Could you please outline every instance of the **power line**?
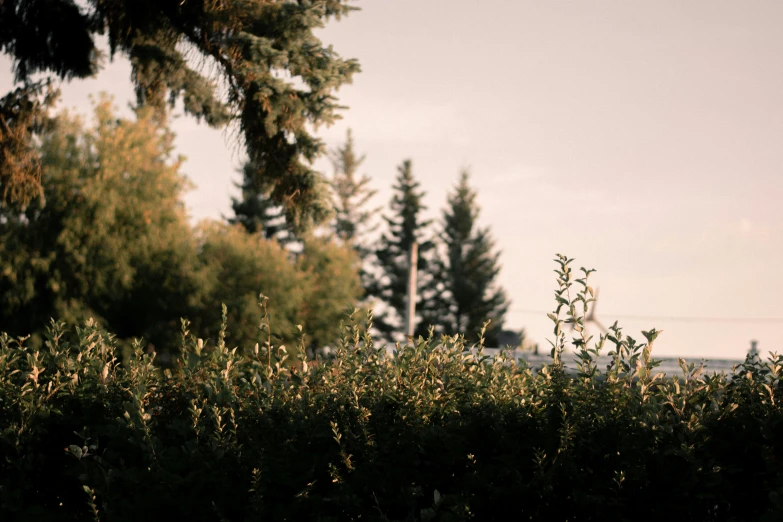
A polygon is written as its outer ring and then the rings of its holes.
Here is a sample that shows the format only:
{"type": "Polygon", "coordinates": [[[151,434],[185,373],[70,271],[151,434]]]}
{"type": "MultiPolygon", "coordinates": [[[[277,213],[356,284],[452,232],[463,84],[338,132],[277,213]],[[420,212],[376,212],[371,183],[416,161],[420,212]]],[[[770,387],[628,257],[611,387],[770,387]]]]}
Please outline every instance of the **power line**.
{"type": "MultiPolygon", "coordinates": [[[[771,323],[769,324],[783,323],[783,318],[761,318],[739,317],[707,317],[685,316],[666,316],[611,314],[603,311],[602,317],[608,317],[627,320],[655,320],[675,322],[706,323],[706,322],[739,323],[771,323]]],[[[512,309],[508,311],[512,313],[538,315],[545,315],[551,311],[534,310],[526,309],[512,309]]]]}

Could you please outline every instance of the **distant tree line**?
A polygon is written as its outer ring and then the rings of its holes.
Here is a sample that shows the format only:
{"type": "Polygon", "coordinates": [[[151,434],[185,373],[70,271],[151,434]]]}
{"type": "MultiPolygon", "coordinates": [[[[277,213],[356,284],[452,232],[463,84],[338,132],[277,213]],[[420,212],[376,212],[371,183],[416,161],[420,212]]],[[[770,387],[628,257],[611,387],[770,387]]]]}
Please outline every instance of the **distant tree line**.
{"type": "Polygon", "coordinates": [[[142,337],[163,353],[177,351],[181,318],[187,318],[189,335],[214,339],[221,326],[221,303],[226,304],[232,345],[251,348],[260,338],[260,294],[266,295],[272,333],[292,348],[300,343],[298,324],[305,334],[304,347],[314,349],[333,344],[350,307],[375,308],[374,329],[389,341],[402,340],[408,281],[408,254],[414,240],[419,244],[416,335],[440,334],[461,335],[475,342],[485,322],[491,320],[484,337],[488,346],[496,346],[509,302],[497,283],[499,256],[487,229],[477,226],[478,206],[466,172],[451,193],[438,226],[422,217],[424,193],[413,176],[410,160],[401,163],[388,210],[373,206],[369,176],[358,173],[364,159],[356,153],[352,134],[331,155],[334,171],[329,180],[333,200],[332,217],[324,227],[303,231],[295,227],[281,205],[271,197],[272,187],[247,163],[242,170],[241,195],[232,201],[233,214],[225,221],[190,226],[181,197],[190,184],[180,172],[182,158],[173,157],[173,137],[165,113],[148,107],[135,109],[135,118],[117,118],[109,100],[102,98],[96,106],[91,126],[65,111],[50,119],[36,146],[41,161],[43,196],[20,210],[14,205],[0,205],[0,329],[16,335],[34,333],[33,342],[43,342],[40,333],[52,318],[75,324],[92,317],[123,339],[142,337]]]}
{"type": "MultiPolygon", "coordinates": [[[[358,172],[365,158],[357,154],[350,129],[345,142],[331,152],[333,171],[330,181],[333,197],[333,218],[329,223],[329,232],[336,240],[356,253],[364,295],[363,305],[375,307],[374,326],[378,332],[390,341],[404,340],[403,325],[406,311],[409,273],[409,253],[414,242],[418,243],[416,321],[413,335],[428,336],[431,327],[436,336],[464,334],[469,341],[477,340],[486,322],[490,321],[483,336],[488,346],[500,346],[502,338],[522,340],[523,332],[502,332],[509,301],[496,279],[500,270],[499,255],[488,228],[478,225],[479,209],[476,190],[470,186],[468,171],[463,171],[451,193],[438,223],[423,217],[425,194],[413,174],[411,160],[404,160],[399,167],[393,195],[387,210],[372,205],[371,199],[377,192],[370,187],[370,178],[358,172]],[[379,229],[378,216],[383,226],[378,237],[373,233],[379,229]]],[[[242,197],[233,201],[234,217],[229,221],[242,224],[249,233],[258,233],[286,245],[295,242],[294,235],[280,208],[271,201],[268,189],[254,184],[253,169],[245,169],[241,187],[242,197]]]]}
{"type": "Polygon", "coordinates": [[[326,149],[310,129],[336,120],[340,108],[334,93],[360,70],[357,60],[344,59],[315,36],[314,30],[357,9],[346,1],[306,2],[140,0],[128,3],[60,0],[10,0],[0,3],[0,51],[12,61],[15,86],[0,101],[0,328],[13,333],[38,332],[51,317],[77,322],[91,315],[122,337],[143,336],[158,348],[175,346],[171,325],[189,316],[191,335],[207,336],[220,325],[220,302],[226,302],[236,344],[256,339],[261,315],[257,294],[267,293],[276,334],[293,343],[292,328],[302,324],[312,346],[328,344],[336,333],[346,304],[376,308],[375,328],[389,340],[401,340],[408,275],[407,256],[414,241],[420,244],[416,334],[463,334],[475,340],[485,320],[491,319],[486,344],[497,344],[509,301],[496,282],[499,256],[487,229],[478,228],[475,194],[463,173],[438,224],[422,218],[424,193],[413,176],[410,161],[402,162],[389,209],[371,208],[370,178],[357,172],[364,159],[355,153],[352,135],[331,154],[335,174],[329,179],[311,165],[326,149]],[[188,183],[179,172],[179,159],[171,157],[173,137],[166,126],[167,110],[180,101],[185,113],[216,127],[235,124],[248,157],[229,223],[190,227],[180,198],[188,183]],[[105,66],[105,54],[96,41],[106,37],[111,58],[118,54],[129,59],[138,115],[135,120],[118,119],[106,100],[98,104],[94,127],[66,114],[52,116],[60,82],[94,76],[105,66]]]}

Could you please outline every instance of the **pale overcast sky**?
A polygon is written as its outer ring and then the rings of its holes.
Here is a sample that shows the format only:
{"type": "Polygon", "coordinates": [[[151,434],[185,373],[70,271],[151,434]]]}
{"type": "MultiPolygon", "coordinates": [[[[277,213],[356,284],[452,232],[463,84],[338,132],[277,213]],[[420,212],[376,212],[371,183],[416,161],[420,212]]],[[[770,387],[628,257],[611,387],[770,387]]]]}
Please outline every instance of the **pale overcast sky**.
{"type": "MultiPolygon", "coordinates": [[[[363,71],[337,95],[349,107],[340,123],[319,133],[334,148],[352,127],[358,150],[368,156],[363,168],[380,193],[375,202],[387,206],[398,163],[410,157],[433,216],[438,216],[461,168],[469,166],[482,208],[480,224],[490,226],[503,256],[500,281],[513,301],[506,326],[525,329],[543,347],[553,335],[544,311],[553,309],[554,253],[560,252],[576,258],[575,265],[597,268],[593,283],[602,290],[596,316],[608,325],[616,319],[637,339],[642,328],[665,330],[656,343],[656,354],[742,358],[754,338],[762,351],[782,351],[783,287],[783,2],[720,0],[596,1],[592,2],[483,0],[366,0],[355,3],[363,9],[319,32],[342,56],[359,58],[363,71]],[[657,316],[650,320],[625,316],[657,316]],[[778,319],[753,322],[737,319],[778,319]]],[[[178,151],[189,158],[183,170],[199,187],[186,198],[193,219],[217,218],[230,212],[230,197],[241,155],[227,135],[182,118],[175,123],[178,151]]],[[[108,90],[122,106],[131,98],[128,63],[117,59],[96,79],[65,86],[63,105],[88,112],[87,93],[108,90]]],[[[2,61],[2,90],[12,82],[8,60],[2,61]]],[[[328,172],[328,162],[317,163],[328,172]]]]}

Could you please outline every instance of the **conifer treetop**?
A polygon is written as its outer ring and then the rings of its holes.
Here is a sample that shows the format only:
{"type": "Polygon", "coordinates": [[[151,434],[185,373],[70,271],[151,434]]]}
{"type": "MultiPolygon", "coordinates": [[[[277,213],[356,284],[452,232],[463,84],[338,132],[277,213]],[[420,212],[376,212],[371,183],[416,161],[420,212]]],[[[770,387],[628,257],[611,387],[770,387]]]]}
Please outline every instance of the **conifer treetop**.
{"type": "MultiPolygon", "coordinates": [[[[428,287],[431,279],[429,258],[434,246],[433,242],[429,239],[427,230],[433,220],[422,219],[421,214],[427,207],[423,204],[424,192],[414,177],[411,160],[406,160],[399,166],[395,185],[393,186],[394,194],[390,202],[389,214],[383,216],[388,229],[382,234],[375,253],[379,270],[378,278],[368,292],[372,296],[377,298],[385,304],[385,311],[375,315],[375,325],[378,330],[389,338],[399,338],[406,305],[409,269],[409,254],[414,241],[418,243],[417,316],[430,316],[423,312],[430,307],[428,287]]],[[[426,334],[427,323],[418,322],[415,331],[415,335],[426,334]]]]}
{"type": "Polygon", "coordinates": [[[470,340],[475,340],[487,320],[491,321],[485,336],[487,346],[497,346],[500,333],[509,304],[505,291],[497,283],[500,267],[500,251],[496,249],[488,227],[481,228],[477,225],[480,209],[476,200],[477,192],[469,185],[470,177],[468,171],[463,170],[453,192],[448,196],[447,205],[443,212],[441,238],[443,248],[438,257],[436,282],[441,285],[441,291],[437,293],[444,304],[436,308],[437,314],[430,320],[448,334],[464,333],[470,340]]]}
{"type": "Polygon", "coordinates": [[[365,160],[365,155],[358,156],[355,150],[352,131],[348,129],[345,143],[329,153],[334,172],[330,183],[334,198],[334,211],[335,215],[333,225],[335,236],[345,244],[354,247],[362,258],[367,256],[366,236],[377,229],[377,224],[372,223],[373,217],[381,211],[380,207],[368,208],[368,204],[378,191],[370,187],[371,180],[369,176],[359,174],[359,169],[365,160]]]}
{"type": "Polygon", "coordinates": [[[234,185],[241,190],[241,198],[232,197],[232,209],[234,213],[233,217],[228,218],[228,223],[241,225],[249,234],[258,234],[267,239],[274,239],[285,246],[292,243],[296,238],[281,206],[271,199],[270,195],[272,189],[264,179],[260,179],[255,175],[256,169],[251,163],[246,162],[241,169],[242,181],[234,185]]]}

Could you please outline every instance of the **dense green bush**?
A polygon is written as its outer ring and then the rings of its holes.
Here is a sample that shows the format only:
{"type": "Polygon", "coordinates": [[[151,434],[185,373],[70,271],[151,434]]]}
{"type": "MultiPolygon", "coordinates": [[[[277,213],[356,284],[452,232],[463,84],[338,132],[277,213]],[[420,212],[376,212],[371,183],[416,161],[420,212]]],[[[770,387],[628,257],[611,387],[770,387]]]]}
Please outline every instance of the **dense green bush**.
{"type": "Polygon", "coordinates": [[[229,323],[232,327],[225,341],[233,346],[253,346],[263,314],[258,302],[258,290],[262,291],[268,298],[268,312],[272,319],[273,335],[293,348],[296,343],[297,325],[301,324],[307,333],[307,347],[314,348],[327,346],[340,337],[340,320],[345,314],[346,306],[357,301],[362,292],[354,252],[330,240],[314,237],[307,237],[296,260],[277,242],[249,234],[241,228],[212,222],[201,225],[199,232],[200,245],[199,258],[206,274],[202,287],[205,296],[198,305],[190,329],[205,338],[217,332],[221,325],[220,309],[215,309],[214,303],[226,303],[229,323]]]}
{"type": "Polygon", "coordinates": [[[783,516],[782,419],[780,407],[783,357],[749,358],[731,375],[703,373],[701,368],[684,365],[679,379],[656,376],[651,344],[658,332],[644,332],[647,343],[638,343],[616,327],[594,344],[583,332],[584,311],[593,294],[586,277],[574,279],[567,259],[560,257],[552,364],[537,372],[503,355],[491,359],[461,338],[419,339],[388,353],[352,322],[346,326],[335,357],[328,362],[285,365],[286,351],[264,335],[260,346],[231,350],[221,334],[213,347],[191,337],[183,323],[183,345],[176,369],[160,370],[139,343],[129,361],[118,361],[113,338],[90,323],[76,329],[78,344],[65,343],[62,324],[53,323],[41,352],[26,348],[23,340],[0,338],[0,520],[226,520],[689,520],[778,520],[783,516]],[[561,363],[566,343],[563,329],[570,322],[575,328],[579,372],[567,375],[561,363]],[[595,356],[605,343],[614,360],[606,370],[596,368],[595,356]]]}

